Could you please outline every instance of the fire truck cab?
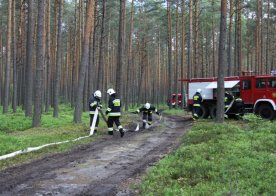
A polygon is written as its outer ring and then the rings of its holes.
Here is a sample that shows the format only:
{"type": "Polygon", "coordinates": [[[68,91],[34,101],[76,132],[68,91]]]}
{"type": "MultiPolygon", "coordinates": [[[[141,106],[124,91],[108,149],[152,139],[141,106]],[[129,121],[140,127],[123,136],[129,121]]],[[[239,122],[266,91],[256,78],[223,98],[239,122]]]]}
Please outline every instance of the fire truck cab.
{"type": "MultiPolygon", "coordinates": [[[[236,98],[242,98],[243,103],[241,108],[241,104],[236,106],[232,104],[232,110],[234,112],[229,114],[232,115],[239,113],[241,114],[244,112],[251,113],[253,112],[263,118],[270,119],[274,119],[276,116],[276,75],[261,75],[259,76],[247,76],[227,77],[224,79],[224,83],[225,91],[229,92],[236,98]]],[[[216,102],[217,82],[217,78],[198,78],[200,79],[181,80],[184,82],[188,82],[188,99],[187,106],[188,110],[192,111],[193,99],[192,101],[193,96],[198,88],[202,90],[201,94],[203,98],[201,109],[202,110],[201,115],[202,118],[206,118],[210,116],[214,119],[216,112],[216,102]]]]}

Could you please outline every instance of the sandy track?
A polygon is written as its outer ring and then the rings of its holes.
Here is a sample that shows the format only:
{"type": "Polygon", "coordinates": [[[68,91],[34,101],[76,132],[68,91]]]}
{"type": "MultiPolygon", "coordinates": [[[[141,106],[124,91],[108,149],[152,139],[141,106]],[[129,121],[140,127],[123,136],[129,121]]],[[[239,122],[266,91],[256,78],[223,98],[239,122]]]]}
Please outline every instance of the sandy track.
{"type": "Polygon", "coordinates": [[[104,136],[95,142],[77,148],[69,152],[56,154],[13,168],[8,169],[0,172],[0,195],[96,195],[135,195],[135,192],[125,188],[123,185],[125,181],[135,177],[145,171],[149,165],[153,164],[173,150],[179,145],[180,139],[185,133],[191,124],[190,120],[179,117],[166,117],[158,123],[157,122],[149,129],[136,132],[127,132],[122,139],[117,132],[114,136],[104,136]]]}

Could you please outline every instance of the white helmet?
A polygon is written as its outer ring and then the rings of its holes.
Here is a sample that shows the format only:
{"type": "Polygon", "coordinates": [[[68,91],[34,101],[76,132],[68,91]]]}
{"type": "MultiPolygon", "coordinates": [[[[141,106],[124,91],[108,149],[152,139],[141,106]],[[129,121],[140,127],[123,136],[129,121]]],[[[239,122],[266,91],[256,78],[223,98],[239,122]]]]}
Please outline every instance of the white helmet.
{"type": "Polygon", "coordinates": [[[146,109],[149,109],[150,107],[150,103],[146,103],[145,106],[146,109]]]}
{"type": "Polygon", "coordinates": [[[201,89],[197,89],[196,92],[201,93],[203,91],[201,89]]]}
{"type": "Polygon", "coordinates": [[[107,90],[107,93],[110,95],[117,93],[114,91],[115,90],[111,88],[107,90]]]}
{"type": "Polygon", "coordinates": [[[96,97],[101,98],[102,96],[101,91],[98,90],[94,92],[94,97],[96,97]]]}

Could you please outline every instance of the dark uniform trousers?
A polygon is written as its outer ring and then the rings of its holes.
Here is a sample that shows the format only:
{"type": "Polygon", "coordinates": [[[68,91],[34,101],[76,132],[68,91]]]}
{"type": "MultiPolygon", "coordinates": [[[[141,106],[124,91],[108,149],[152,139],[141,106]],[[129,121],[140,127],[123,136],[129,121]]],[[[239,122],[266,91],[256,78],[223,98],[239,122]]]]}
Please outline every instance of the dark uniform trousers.
{"type": "Polygon", "coordinates": [[[201,107],[202,98],[201,94],[197,92],[193,97],[193,116],[194,118],[198,118],[199,116],[199,114],[201,109],[200,105],[201,107]]]}
{"type": "Polygon", "coordinates": [[[121,128],[121,124],[119,120],[120,118],[120,116],[109,116],[107,122],[108,127],[111,128],[112,128],[114,123],[115,123],[118,128],[121,128]]]}
{"type": "Polygon", "coordinates": [[[151,125],[152,123],[152,112],[149,113],[145,112],[143,114],[143,127],[144,125],[148,120],[148,124],[151,125]]]}

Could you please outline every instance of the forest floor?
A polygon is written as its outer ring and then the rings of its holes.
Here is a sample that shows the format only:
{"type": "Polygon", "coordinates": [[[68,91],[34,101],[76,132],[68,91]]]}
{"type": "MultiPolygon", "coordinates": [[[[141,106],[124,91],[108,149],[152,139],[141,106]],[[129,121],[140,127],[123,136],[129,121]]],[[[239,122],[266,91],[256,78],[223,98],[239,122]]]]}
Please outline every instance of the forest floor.
{"type": "MultiPolygon", "coordinates": [[[[155,119],[154,123],[149,129],[141,130],[137,132],[126,132],[122,139],[117,131],[113,136],[105,135],[101,137],[96,141],[74,149],[68,152],[55,154],[15,167],[4,170],[0,172],[0,195],[116,195],[120,196],[129,195],[139,195],[139,190],[137,186],[148,168],[156,163],[162,158],[179,146],[182,137],[191,126],[193,122],[188,118],[173,116],[165,116],[161,120],[155,119]]],[[[127,128],[133,130],[136,126],[135,122],[127,128]]]]}

